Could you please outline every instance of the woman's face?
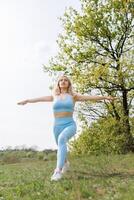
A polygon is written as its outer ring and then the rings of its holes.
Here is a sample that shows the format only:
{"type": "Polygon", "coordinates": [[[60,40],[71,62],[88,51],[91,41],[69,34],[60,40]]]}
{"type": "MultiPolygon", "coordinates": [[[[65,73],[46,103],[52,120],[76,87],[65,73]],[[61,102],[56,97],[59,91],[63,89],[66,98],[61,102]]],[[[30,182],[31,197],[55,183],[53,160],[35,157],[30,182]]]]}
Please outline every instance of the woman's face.
{"type": "Polygon", "coordinates": [[[60,88],[68,88],[69,86],[69,82],[67,78],[63,76],[63,78],[62,76],[59,80],[59,84],[60,88]]]}

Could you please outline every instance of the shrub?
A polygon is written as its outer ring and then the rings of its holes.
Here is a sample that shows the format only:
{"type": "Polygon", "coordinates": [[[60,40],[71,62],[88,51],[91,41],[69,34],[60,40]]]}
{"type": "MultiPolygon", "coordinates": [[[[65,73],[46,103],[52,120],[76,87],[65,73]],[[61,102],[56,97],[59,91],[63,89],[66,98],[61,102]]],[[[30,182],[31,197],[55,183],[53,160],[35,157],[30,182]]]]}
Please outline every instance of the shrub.
{"type": "Polygon", "coordinates": [[[126,139],[125,134],[123,134],[123,126],[117,121],[113,118],[112,117],[107,119],[100,119],[99,121],[92,123],[93,124],[89,127],[84,127],[78,138],[73,141],[72,140],[69,144],[69,148],[71,149],[71,153],[74,154],[98,154],[103,153],[107,154],[112,153],[124,153],[124,146],[126,139]]]}
{"type": "Polygon", "coordinates": [[[3,157],[2,161],[3,165],[4,163],[9,164],[17,163],[20,162],[20,158],[18,156],[14,155],[5,155],[7,156],[3,157]]]}

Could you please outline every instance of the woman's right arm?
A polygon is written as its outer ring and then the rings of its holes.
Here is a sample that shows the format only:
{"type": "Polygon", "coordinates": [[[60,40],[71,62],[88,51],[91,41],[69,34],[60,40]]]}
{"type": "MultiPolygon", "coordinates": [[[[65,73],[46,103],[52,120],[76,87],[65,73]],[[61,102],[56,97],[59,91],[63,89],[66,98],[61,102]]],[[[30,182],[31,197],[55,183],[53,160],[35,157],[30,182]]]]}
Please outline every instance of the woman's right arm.
{"type": "Polygon", "coordinates": [[[16,103],[19,105],[24,105],[28,103],[32,103],[41,102],[48,102],[53,101],[53,96],[52,95],[50,96],[45,96],[37,98],[31,99],[27,99],[23,101],[16,103]]]}

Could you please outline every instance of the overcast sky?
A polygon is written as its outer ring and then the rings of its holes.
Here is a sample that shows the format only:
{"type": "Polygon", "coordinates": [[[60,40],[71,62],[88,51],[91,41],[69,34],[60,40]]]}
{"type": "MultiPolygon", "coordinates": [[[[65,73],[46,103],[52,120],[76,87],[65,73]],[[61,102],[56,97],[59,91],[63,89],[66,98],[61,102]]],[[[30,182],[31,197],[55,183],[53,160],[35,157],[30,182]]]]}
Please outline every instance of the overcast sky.
{"type": "Polygon", "coordinates": [[[66,7],[72,6],[77,9],[81,8],[79,0],[5,0],[0,0],[0,90],[1,94],[0,113],[0,149],[6,148],[8,146],[14,147],[22,145],[30,146],[37,145],[39,149],[53,148],[53,149],[57,148],[54,139],[52,131],[53,120],[52,102],[42,102],[27,104],[23,106],[17,104],[17,102],[28,98],[35,98],[51,94],[49,87],[52,83],[51,77],[43,72],[42,64],[47,64],[49,59],[54,55],[56,55],[58,48],[56,42],[58,34],[62,31],[61,23],[58,17],[63,16],[66,7]]]}

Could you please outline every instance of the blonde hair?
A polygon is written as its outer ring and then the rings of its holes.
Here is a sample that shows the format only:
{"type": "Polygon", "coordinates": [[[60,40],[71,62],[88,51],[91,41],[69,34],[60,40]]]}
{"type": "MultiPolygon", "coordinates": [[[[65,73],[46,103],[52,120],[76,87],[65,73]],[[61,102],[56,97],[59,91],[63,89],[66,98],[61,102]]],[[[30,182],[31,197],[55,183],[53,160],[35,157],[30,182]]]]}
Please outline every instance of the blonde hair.
{"type": "Polygon", "coordinates": [[[65,75],[61,75],[58,79],[54,87],[53,92],[54,97],[56,95],[60,95],[61,94],[61,90],[59,84],[59,80],[60,82],[61,77],[66,77],[67,81],[68,79],[69,86],[67,90],[67,91],[70,95],[75,96],[76,94],[73,90],[71,80],[65,75]]]}

